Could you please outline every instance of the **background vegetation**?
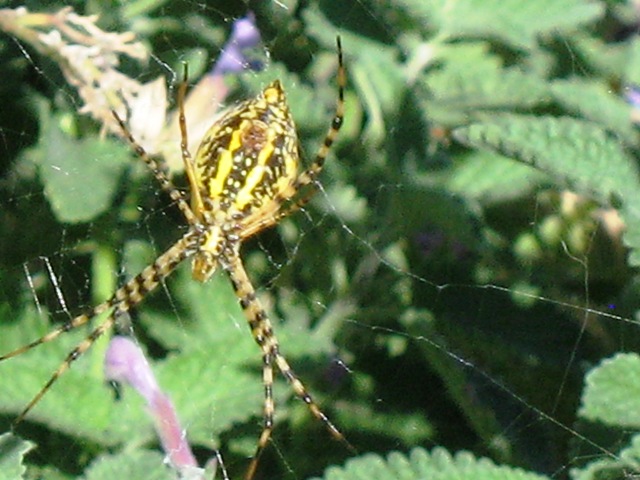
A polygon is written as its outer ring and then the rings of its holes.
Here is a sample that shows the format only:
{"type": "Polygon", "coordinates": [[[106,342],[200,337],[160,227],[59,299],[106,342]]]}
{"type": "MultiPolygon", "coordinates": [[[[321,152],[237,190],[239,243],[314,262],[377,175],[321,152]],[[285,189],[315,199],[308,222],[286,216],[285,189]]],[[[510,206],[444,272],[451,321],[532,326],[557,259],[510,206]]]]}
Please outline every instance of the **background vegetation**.
{"type": "MultiPolygon", "coordinates": [[[[330,124],[335,97],[335,36],[341,34],[349,78],[346,123],[321,179],[322,190],[306,209],[244,245],[243,256],[250,274],[273,315],[284,353],[324,410],[361,453],[353,454],[332,438],[283,382],[276,384],[277,420],[274,440],[260,462],[259,478],[531,478],[614,479],[640,475],[640,363],[637,321],[640,226],[639,140],[634,86],[640,83],[639,7],[632,1],[540,0],[463,1],[407,0],[212,2],[141,0],[133,2],[72,2],[75,13],[96,16],[101,31],[132,33],[152,54],[147,63],[114,48],[121,73],[141,84],[162,75],[170,85],[181,78],[181,62],[187,61],[194,84],[212,68],[230,34],[233,21],[252,11],[263,41],[253,50],[263,70],[227,75],[228,103],[254,94],[272,78],[284,81],[308,161],[330,124]]],[[[123,141],[108,134],[98,114],[102,94],[88,99],[69,79],[71,53],[50,38],[47,46],[28,32],[60,30],[60,24],[22,24],[5,13],[0,40],[0,190],[0,354],[32,340],[104,298],[176,240],[185,229],[178,212],[123,141]]],[[[240,478],[254,449],[261,426],[262,395],[260,357],[224,274],[201,286],[192,281],[186,264],[132,315],[132,329],[148,355],[164,391],[171,395],[201,464],[218,448],[231,478],[240,478]]],[[[0,478],[175,478],[166,466],[143,402],[129,387],[117,393],[104,382],[102,367],[106,342],[100,342],[71,368],[12,434],[0,437],[0,478]]],[[[88,329],[82,328],[25,355],[0,363],[0,431],[4,431],[88,329]]],[[[148,122],[164,116],[164,103],[150,104],[148,122]]],[[[176,155],[168,155],[178,183],[184,186],[176,155]]],[[[26,2],[29,12],[43,12],[41,2],[26,2]]],[[[57,12],[64,5],[48,2],[46,12],[57,12]]]]}

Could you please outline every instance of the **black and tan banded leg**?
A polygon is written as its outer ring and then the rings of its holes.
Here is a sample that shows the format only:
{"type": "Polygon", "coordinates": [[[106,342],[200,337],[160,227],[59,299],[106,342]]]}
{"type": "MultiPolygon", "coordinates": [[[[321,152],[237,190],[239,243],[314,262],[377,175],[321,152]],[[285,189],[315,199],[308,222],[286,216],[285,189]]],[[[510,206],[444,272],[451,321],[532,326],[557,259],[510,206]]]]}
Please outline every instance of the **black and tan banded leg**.
{"type": "Polygon", "coordinates": [[[113,116],[118,123],[123,134],[136,154],[149,168],[161,187],[170,197],[173,202],[175,202],[189,224],[194,225],[198,223],[197,219],[183,195],[175,186],[166,174],[167,168],[165,162],[162,160],[154,158],[148,154],[144,148],[136,141],[124,122],[116,112],[112,111],[113,116]]]}
{"type": "Polygon", "coordinates": [[[255,473],[260,455],[267,445],[272,433],[274,421],[273,379],[273,364],[275,364],[289,383],[297,396],[307,405],[313,415],[322,422],[334,437],[345,444],[350,450],[354,449],[336,427],[316,404],[301,381],[297,377],[279,349],[279,344],[271,323],[254,289],[239,257],[235,256],[226,262],[226,269],[237,297],[246,317],[253,337],[263,353],[264,411],[263,429],[258,442],[257,449],[245,476],[246,480],[252,479],[255,473]]]}
{"type": "Polygon", "coordinates": [[[13,423],[14,427],[22,421],[29,412],[40,400],[57,380],[61,376],[70,368],[71,364],[90,348],[100,336],[112,328],[115,321],[115,312],[124,313],[142,301],[147,294],[154,289],[186,258],[194,253],[195,243],[193,233],[188,233],[136,276],[126,283],[115,292],[110,299],[94,307],[90,312],[79,315],[38,339],[26,345],[4,355],[0,356],[1,361],[17,356],[42,344],[50,342],[62,334],[86,324],[93,318],[111,309],[115,310],[104,320],[83,340],[71,351],[45,384],[21,412],[13,423]]]}

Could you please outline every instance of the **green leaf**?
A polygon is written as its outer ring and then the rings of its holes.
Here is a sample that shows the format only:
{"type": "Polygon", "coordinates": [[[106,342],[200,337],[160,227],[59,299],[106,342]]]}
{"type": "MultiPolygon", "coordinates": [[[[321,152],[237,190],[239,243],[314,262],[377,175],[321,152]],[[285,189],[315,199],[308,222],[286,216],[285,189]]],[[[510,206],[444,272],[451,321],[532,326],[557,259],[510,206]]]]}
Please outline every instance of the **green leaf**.
{"type": "Polygon", "coordinates": [[[32,442],[24,441],[10,433],[0,435],[0,480],[11,480],[22,479],[25,472],[25,468],[22,463],[25,454],[35,446],[32,442]]]}
{"type": "MultiPolygon", "coordinates": [[[[629,43],[620,42],[606,42],[600,38],[594,37],[585,32],[576,32],[566,39],[570,43],[569,47],[576,57],[582,60],[590,70],[596,71],[601,77],[610,78],[617,78],[625,69],[629,75],[628,70],[633,69],[634,61],[637,57],[632,54],[629,43]]],[[[632,75],[631,78],[626,77],[626,81],[631,81],[632,75]]]]}
{"type": "Polygon", "coordinates": [[[595,2],[586,2],[578,0],[544,0],[524,2],[520,0],[459,0],[455,1],[445,0],[394,0],[394,4],[405,9],[418,24],[432,25],[436,27],[440,36],[455,38],[470,36],[488,36],[497,38],[517,48],[534,48],[537,36],[573,30],[581,25],[592,22],[602,16],[604,12],[603,5],[595,2]]]}
{"type": "Polygon", "coordinates": [[[602,458],[598,458],[588,463],[585,467],[572,469],[570,473],[573,480],[615,479],[622,479],[633,478],[633,472],[637,473],[640,462],[640,435],[634,435],[628,447],[623,448],[617,455],[611,454],[602,458]]]}
{"type": "MultiPolygon", "coordinates": [[[[131,440],[149,440],[153,438],[153,430],[143,411],[140,401],[136,407],[124,409],[114,402],[113,392],[108,389],[102,377],[91,371],[89,359],[94,352],[90,351],[73,364],[72,368],[61,377],[27,416],[24,422],[36,422],[52,429],[102,445],[113,445],[131,440]]],[[[34,350],[0,364],[0,374],[3,379],[3,387],[0,391],[0,412],[15,418],[44,384],[80,339],[76,333],[34,350]]],[[[15,347],[14,335],[3,335],[0,350],[6,352],[10,350],[8,343],[15,347]]],[[[24,327],[37,322],[38,316],[33,312],[29,312],[30,318],[23,318],[17,326],[24,327]]],[[[30,328],[32,339],[37,337],[39,329],[30,328]]]]}
{"type": "Polygon", "coordinates": [[[111,480],[116,479],[145,480],[175,480],[176,474],[169,469],[169,467],[164,464],[165,458],[160,452],[140,450],[124,452],[113,455],[104,455],[95,460],[87,469],[83,478],[85,480],[111,480]]]}
{"type": "Polygon", "coordinates": [[[616,455],[612,453],[608,456],[591,461],[583,468],[576,468],[571,470],[571,478],[574,480],[588,480],[614,478],[618,478],[622,479],[633,478],[639,471],[638,466],[640,463],[640,435],[634,435],[631,439],[630,445],[624,448],[616,455]]]}
{"type": "Polygon", "coordinates": [[[631,122],[631,108],[629,104],[612,92],[610,87],[601,83],[577,79],[570,80],[558,80],[552,83],[551,90],[557,101],[571,113],[575,113],[600,125],[618,135],[626,142],[632,144],[637,143],[637,133],[631,122]]]}
{"type": "Polygon", "coordinates": [[[100,139],[93,137],[81,140],[71,138],[59,128],[60,117],[51,115],[47,108],[41,106],[41,131],[38,143],[29,153],[38,165],[40,176],[44,185],[45,193],[54,213],[60,222],[71,223],[88,222],[106,211],[109,207],[119,187],[121,176],[130,158],[127,147],[120,142],[109,139],[100,139]]]}
{"type": "MultiPolygon", "coordinates": [[[[104,431],[108,421],[108,408],[105,401],[112,397],[102,383],[89,372],[87,362],[90,351],[64,375],[58,381],[28,415],[24,422],[39,422],[62,432],[80,435],[100,443],[113,443],[112,437],[104,431]]],[[[0,363],[0,375],[3,380],[0,392],[0,412],[15,417],[21,412],[28,402],[40,389],[58,366],[79,340],[77,336],[68,335],[16,357],[0,363]]],[[[0,338],[0,351],[5,353],[42,335],[52,327],[46,319],[46,312],[42,312],[42,316],[32,307],[26,307],[17,318],[11,315],[11,309],[2,309],[3,334],[0,338]]]]}
{"type": "Polygon", "coordinates": [[[522,115],[500,115],[491,120],[456,129],[453,134],[459,140],[468,145],[493,151],[532,165],[549,174],[560,184],[564,184],[582,194],[593,197],[603,204],[622,202],[621,213],[627,226],[624,239],[627,245],[633,249],[629,260],[632,265],[640,264],[640,185],[636,163],[627,153],[619,142],[598,125],[572,118],[539,117],[522,115]]]}
{"type": "Polygon", "coordinates": [[[427,85],[437,99],[442,102],[454,102],[454,104],[462,104],[469,108],[478,107],[490,108],[521,107],[531,107],[548,96],[548,87],[542,79],[525,73],[515,68],[505,68],[501,58],[490,52],[490,46],[487,42],[459,43],[440,47],[437,52],[438,60],[445,64],[441,67],[429,72],[426,81],[427,85]]]}
{"type": "Polygon", "coordinates": [[[442,448],[436,448],[430,452],[420,448],[416,448],[408,455],[397,452],[390,453],[386,459],[378,455],[368,454],[348,461],[344,467],[330,467],[321,479],[328,480],[353,480],[357,479],[380,480],[396,479],[409,480],[448,480],[452,479],[467,480],[543,480],[549,477],[506,466],[500,466],[485,458],[477,458],[467,451],[459,452],[453,456],[446,450],[442,448]]]}
{"type": "MultiPolygon", "coordinates": [[[[172,355],[158,366],[160,383],[171,395],[189,429],[190,438],[199,444],[210,445],[211,433],[225,431],[235,423],[243,422],[262,414],[263,394],[261,367],[261,353],[251,335],[244,316],[225,272],[220,271],[207,283],[201,284],[192,279],[188,268],[182,268],[172,286],[177,302],[187,310],[183,313],[166,315],[147,309],[141,309],[141,320],[146,324],[151,335],[168,349],[181,351],[181,355],[172,355]]],[[[275,332],[281,345],[281,351],[292,364],[294,356],[311,356],[332,353],[330,342],[302,341],[303,336],[312,337],[307,325],[301,325],[294,317],[283,323],[272,317],[275,332]]],[[[277,404],[282,404],[292,393],[291,388],[277,377],[274,391],[277,404]]]]}
{"type": "Polygon", "coordinates": [[[455,164],[448,181],[448,189],[464,197],[474,199],[485,205],[503,202],[519,198],[524,194],[531,192],[542,183],[548,182],[547,177],[542,173],[527,165],[517,163],[510,159],[489,152],[475,151],[465,156],[464,160],[455,164]]]}
{"type": "Polygon", "coordinates": [[[212,432],[223,432],[235,424],[260,415],[263,395],[262,382],[259,367],[261,363],[260,351],[254,343],[225,272],[219,272],[208,283],[200,284],[192,279],[188,268],[182,268],[171,287],[175,294],[175,300],[187,310],[178,315],[158,312],[148,309],[141,309],[141,320],[147,325],[149,333],[166,348],[176,352],[158,364],[158,375],[161,386],[171,395],[185,425],[189,425],[189,438],[199,444],[211,446],[212,432]]]}
{"type": "Polygon", "coordinates": [[[489,43],[463,43],[463,44],[441,47],[437,54],[438,60],[444,64],[440,67],[429,72],[423,78],[422,82],[429,93],[429,100],[425,102],[425,108],[431,118],[440,124],[449,125],[468,123],[470,115],[478,116],[478,110],[487,109],[499,109],[530,108],[549,99],[548,87],[542,78],[526,74],[514,68],[504,68],[499,57],[489,53],[489,43]]]}
{"type": "Polygon", "coordinates": [[[637,167],[618,142],[597,125],[572,118],[539,117],[523,115],[499,115],[490,120],[454,130],[454,137],[471,146],[492,150],[530,164],[553,175],[559,183],[567,183],[581,193],[594,195],[602,202],[609,202],[615,193],[622,195],[639,187],[637,167]]]}
{"type": "Polygon", "coordinates": [[[640,355],[633,353],[621,353],[603,361],[586,376],[585,387],[579,412],[580,416],[586,419],[605,423],[613,426],[636,429],[640,429],[640,355]]]}

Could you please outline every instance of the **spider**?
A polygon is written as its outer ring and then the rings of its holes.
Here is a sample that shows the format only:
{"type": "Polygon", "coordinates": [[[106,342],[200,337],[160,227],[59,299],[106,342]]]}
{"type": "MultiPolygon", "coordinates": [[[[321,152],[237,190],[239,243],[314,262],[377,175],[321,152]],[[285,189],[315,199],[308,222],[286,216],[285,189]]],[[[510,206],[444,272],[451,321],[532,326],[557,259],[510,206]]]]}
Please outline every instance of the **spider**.
{"type": "Polygon", "coordinates": [[[186,259],[192,258],[192,275],[195,280],[205,283],[218,267],[226,271],[255,341],[262,351],[264,392],[263,429],[245,478],[251,479],[256,471],[258,459],[269,441],[274,425],[273,374],[274,364],[290,384],[295,394],[306,403],[312,414],[324,423],[333,436],[352,448],[337,428],[319,408],[282,353],[271,322],[241,261],[240,249],[244,240],[276,224],[283,218],[306,204],[317,188],[317,178],[343,122],[346,78],[340,37],[336,37],[338,68],[337,74],[338,96],[334,116],[325,138],[309,168],[298,174],[300,148],[295,125],[287,104],[285,92],[277,79],[254,98],[244,101],[227,112],[209,128],[193,158],[188,149],[187,127],[184,109],[188,72],[185,64],[184,79],[178,90],[179,123],[182,157],[190,189],[190,202],[165,174],[166,168],[164,161],[152,158],[133,137],[122,118],[114,110],[113,115],[134,152],[145,162],[162,188],[177,206],[188,223],[189,229],[179,240],[136,276],[116,290],[108,300],[79,315],[38,339],[0,357],[0,361],[14,357],[85,324],[104,312],[111,311],[110,315],[70,352],[50,378],[14,421],[14,425],[19,423],[75,360],[88,350],[99,337],[113,327],[117,317],[136,306],[186,259]]]}

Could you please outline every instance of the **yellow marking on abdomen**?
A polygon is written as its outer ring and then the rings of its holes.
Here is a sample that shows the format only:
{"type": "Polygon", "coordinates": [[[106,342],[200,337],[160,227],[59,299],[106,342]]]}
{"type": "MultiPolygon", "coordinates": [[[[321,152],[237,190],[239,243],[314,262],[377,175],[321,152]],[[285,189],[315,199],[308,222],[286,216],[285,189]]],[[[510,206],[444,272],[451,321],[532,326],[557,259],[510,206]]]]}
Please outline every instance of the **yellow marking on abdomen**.
{"type": "MultiPolygon", "coordinates": [[[[218,157],[218,168],[215,177],[210,181],[209,188],[209,194],[211,198],[214,198],[221,195],[225,188],[227,180],[232,170],[234,154],[242,145],[241,136],[242,129],[238,128],[233,131],[228,147],[221,151],[218,157]]],[[[214,156],[218,152],[213,152],[214,156]]],[[[246,123],[245,119],[242,123],[246,123]]]]}
{"type": "Polygon", "coordinates": [[[269,167],[266,166],[267,162],[271,159],[274,153],[274,136],[272,131],[268,131],[269,134],[264,146],[260,151],[258,155],[257,163],[251,170],[245,181],[244,185],[237,194],[235,202],[239,209],[243,209],[248,204],[257,197],[254,192],[256,187],[263,179],[269,167]]]}

